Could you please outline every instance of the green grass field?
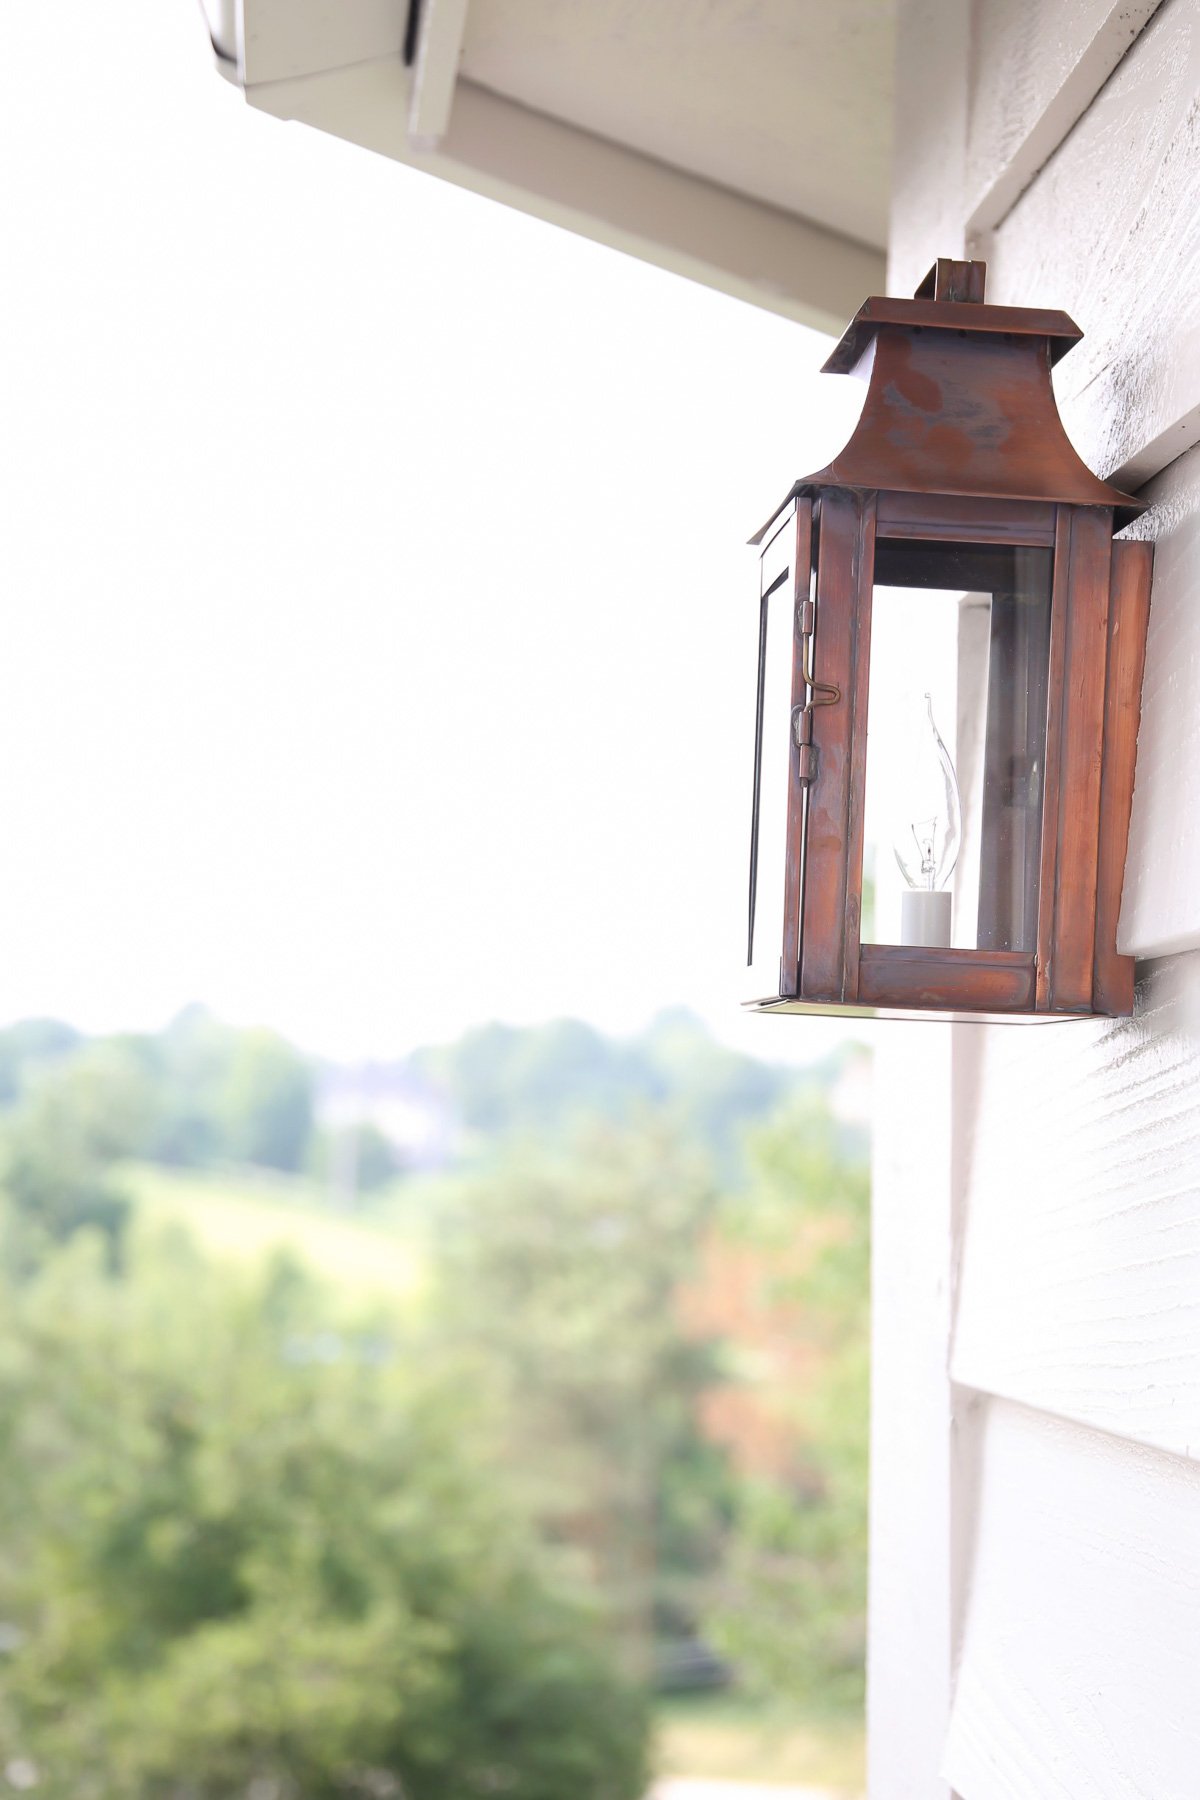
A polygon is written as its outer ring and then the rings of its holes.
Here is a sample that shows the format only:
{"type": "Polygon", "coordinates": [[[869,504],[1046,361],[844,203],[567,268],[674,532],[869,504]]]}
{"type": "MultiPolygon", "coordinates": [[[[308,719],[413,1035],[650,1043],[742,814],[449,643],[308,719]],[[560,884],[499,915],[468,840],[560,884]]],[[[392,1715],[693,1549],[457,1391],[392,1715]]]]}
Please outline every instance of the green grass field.
{"type": "Polygon", "coordinates": [[[128,1164],[121,1169],[121,1184],[147,1223],[160,1222],[184,1225],[211,1255],[241,1262],[259,1261],[286,1249],[350,1294],[366,1297],[413,1298],[421,1289],[423,1274],[421,1256],[394,1230],[369,1218],[340,1217],[322,1206],[319,1190],[304,1178],[262,1177],[243,1171],[228,1174],[187,1172],[146,1164],[128,1164]]]}
{"type": "Polygon", "coordinates": [[[774,1711],[765,1711],[730,1695],[668,1701],[659,1712],[657,1738],[658,1773],[665,1775],[822,1787],[855,1800],[865,1793],[865,1741],[862,1721],[809,1721],[774,1711]]]}

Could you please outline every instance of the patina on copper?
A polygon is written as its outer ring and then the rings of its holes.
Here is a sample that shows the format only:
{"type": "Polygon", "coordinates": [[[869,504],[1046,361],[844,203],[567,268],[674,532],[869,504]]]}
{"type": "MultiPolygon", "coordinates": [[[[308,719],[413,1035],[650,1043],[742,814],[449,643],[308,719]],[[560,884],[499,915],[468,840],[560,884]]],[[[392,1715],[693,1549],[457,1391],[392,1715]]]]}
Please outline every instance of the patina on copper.
{"type": "Polygon", "coordinates": [[[850,441],[827,466],[797,481],[783,502],[830,487],[1110,507],[1118,530],[1144,509],[1139,501],[1092,474],[1071,445],[1059,416],[1050,369],[1083,335],[1064,312],[983,304],[985,265],[941,259],[912,301],[877,297],[866,300],[822,368],[826,373],[853,373],[868,382],[863,411],[850,441]],[[956,297],[972,291],[979,299],[956,297]]]}

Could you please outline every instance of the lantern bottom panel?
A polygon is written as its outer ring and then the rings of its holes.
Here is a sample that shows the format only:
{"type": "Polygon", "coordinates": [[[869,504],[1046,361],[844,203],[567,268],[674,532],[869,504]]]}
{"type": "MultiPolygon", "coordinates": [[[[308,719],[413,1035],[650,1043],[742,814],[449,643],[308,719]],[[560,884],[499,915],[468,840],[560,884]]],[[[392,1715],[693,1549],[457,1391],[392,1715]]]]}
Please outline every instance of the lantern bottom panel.
{"type": "Polygon", "coordinates": [[[1098,1015],[1090,1013],[1073,1013],[1038,1011],[988,1013],[951,1008],[919,1008],[897,1005],[863,1005],[855,1003],[818,1003],[777,996],[742,1002],[742,1010],[754,1013],[846,1018],[867,1021],[878,1019],[966,1024],[1039,1025],[1078,1022],[1098,1015]]]}
{"type": "Polygon", "coordinates": [[[1095,1016],[1089,1009],[1055,1010],[1037,1004],[1037,957],[1032,953],[886,944],[859,945],[856,998],[846,1001],[773,995],[746,1003],[751,1010],[864,1017],[936,1018],[941,1020],[1044,1023],[1095,1016]]]}

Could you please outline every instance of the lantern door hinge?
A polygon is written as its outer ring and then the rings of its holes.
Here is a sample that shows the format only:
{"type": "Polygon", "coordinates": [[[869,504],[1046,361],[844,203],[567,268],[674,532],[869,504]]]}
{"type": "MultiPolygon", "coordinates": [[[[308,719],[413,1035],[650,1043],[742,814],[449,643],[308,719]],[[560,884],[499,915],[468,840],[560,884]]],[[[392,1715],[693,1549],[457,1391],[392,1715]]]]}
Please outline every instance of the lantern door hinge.
{"type": "Polygon", "coordinates": [[[841,690],[837,685],[816,681],[813,665],[815,627],[815,604],[810,598],[798,603],[795,616],[796,630],[800,643],[800,666],[806,693],[805,701],[792,708],[792,733],[795,752],[797,779],[804,785],[812,784],[818,773],[818,753],[813,741],[813,715],[816,707],[837,704],[841,699],[841,690]]]}
{"type": "Polygon", "coordinates": [[[796,758],[796,773],[800,782],[807,785],[816,778],[818,767],[817,749],[812,742],[812,705],[808,703],[792,708],[792,735],[796,758]]]}

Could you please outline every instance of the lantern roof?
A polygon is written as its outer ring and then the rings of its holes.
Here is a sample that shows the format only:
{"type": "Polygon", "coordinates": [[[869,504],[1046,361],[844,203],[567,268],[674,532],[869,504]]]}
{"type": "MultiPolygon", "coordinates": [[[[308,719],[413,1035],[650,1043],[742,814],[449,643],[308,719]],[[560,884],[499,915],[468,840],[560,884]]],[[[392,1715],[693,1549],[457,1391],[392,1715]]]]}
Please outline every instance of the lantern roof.
{"type": "Polygon", "coordinates": [[[984,304],[985,263],[939,259],[911,300],[874,296],[863,304],[824,366],[825,373],[857,373],[868,381],[863,411],[848,443],[826,467],[796,481],[782,505],[801,493],[833,487],[1000,500],[1040,501],[1112,509],[1116,531],[1144,510],[1144,504],[1094,475],[1071,445],[1059,416],[1050,369],[1084,334],[1062,311],[984,304]]]}

